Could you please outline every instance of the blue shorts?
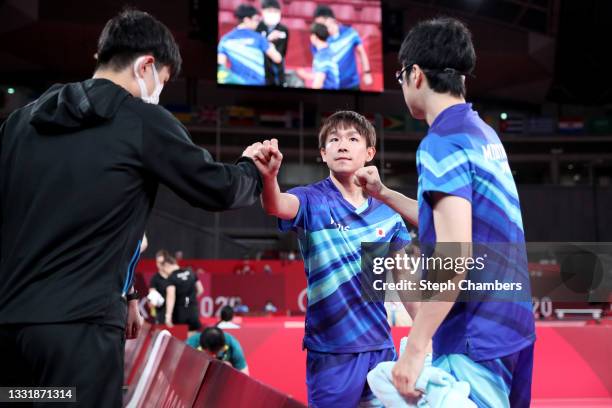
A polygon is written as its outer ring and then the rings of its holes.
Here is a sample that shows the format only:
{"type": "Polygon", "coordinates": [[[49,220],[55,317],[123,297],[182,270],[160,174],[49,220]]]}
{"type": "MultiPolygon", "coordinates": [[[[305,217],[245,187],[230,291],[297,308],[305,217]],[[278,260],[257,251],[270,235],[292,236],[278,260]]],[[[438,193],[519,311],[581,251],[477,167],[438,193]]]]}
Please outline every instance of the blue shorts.
{"type": "Polygon", "coordinates": [[[383,407],[372,393],[367,383],[367,373],[379,363],[385,361],[395,361],[396,355],[394,347],[370,352],[338,354],[334,353],[324,353],[307,350],[307,373],[306,378],[308,393],[308,406],[316,408],[328,408],[383,407]]]}
{"type": "Polygon", "coordinates": [[[508,356],[490,360],[475,362],[466,355],[460,354],[453,354],[441,355],[433,361],[433,366],[440,368],[450,373],[458,380],[469,382],[471,391],[469,398],[481,408],[487,408],[491,407],[498,408],[510,407],[515,408],[525,408],[530,407],[534,344],[508,356]]]}

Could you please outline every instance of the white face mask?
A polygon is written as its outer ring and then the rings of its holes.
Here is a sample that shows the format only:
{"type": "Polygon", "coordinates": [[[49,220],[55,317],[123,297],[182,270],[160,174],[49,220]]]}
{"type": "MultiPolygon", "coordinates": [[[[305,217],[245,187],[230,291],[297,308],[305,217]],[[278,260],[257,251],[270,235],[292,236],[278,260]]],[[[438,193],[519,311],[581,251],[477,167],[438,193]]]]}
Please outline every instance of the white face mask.
{"type": "Polygon", "coordinates": [[[154,104],[158,104],[160,95],[163,89],[163,85],[160,80],[156,69],[154,63],[152,66],[153,75],[155,84],[155,88],[150,96],[149,94],[144,79],[138,76],[138,67],[141,62],[145,57],[141,57],[136,60],[133,67],[137,82],[140,89],[141,94],[141,98],[144,102],[154,104]]]}
{"type": "Polygon", "coordinates": [[[264,11],[262,12],[264,24],[269,27],[273,27],[280,23],[281,17],[281,13],[277,11],[264,11]]]}

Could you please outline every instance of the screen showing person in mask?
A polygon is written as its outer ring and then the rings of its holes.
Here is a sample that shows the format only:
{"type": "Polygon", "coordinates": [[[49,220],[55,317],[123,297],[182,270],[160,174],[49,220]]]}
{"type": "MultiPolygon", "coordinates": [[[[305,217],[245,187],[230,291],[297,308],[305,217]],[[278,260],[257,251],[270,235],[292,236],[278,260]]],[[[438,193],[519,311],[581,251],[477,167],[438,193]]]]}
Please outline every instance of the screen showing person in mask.
{"type": "Polygon", "coordinates": [[[251,1],[219,0],[219,39],[217,49],[217,82],[221,84],[337,90],[357,90],[379,92],[383,90],[381,9],[380,0],[325,1],[293,0],[289,2],[281,0],[265,0],[251,1]]]}

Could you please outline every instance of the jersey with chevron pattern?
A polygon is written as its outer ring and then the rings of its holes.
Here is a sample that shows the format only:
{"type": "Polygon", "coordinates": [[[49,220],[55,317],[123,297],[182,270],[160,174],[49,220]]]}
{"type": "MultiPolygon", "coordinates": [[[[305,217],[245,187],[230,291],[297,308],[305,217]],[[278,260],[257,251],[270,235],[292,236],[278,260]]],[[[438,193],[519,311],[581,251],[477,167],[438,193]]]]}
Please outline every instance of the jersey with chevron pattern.
{"type": "MultiPolygon", "coordinates": [[[[432,124],[427,135],[421,142],[417,151],[419,221],[419,239],[421,243],[436,243],[436,236],[433,220],[432,193],[438,192],[463,198],[469,201],[472,207],[472,241],[475,245],[488,243],[505,244],[509,247],[523,249],[512,253],[512,259],[502,259],[505,265],[511,264],[513,273],[524,282],[528,282],[527,258],[524,249],[525,240],[518,194],[504,148],[495,131],[482,120],[469,104],[464,103],[451,106],[439,114],[432,124]]],[[[473,301],[456,303],[434,336],[434,354],[460,353],[469,355],[475,361],[501,357],[518,351],[531,344],[535,339],[534,319],[530,302],[473,301]]],[[[495,269],[500,265],[496,264],[486,266],[495,269]]],[[[506,273],[498,270],[494,273],[506,273]]]]}
{"type": "Polygon", "coordinates": [[[303,346],[309,350],[334,353],[354,353],[392,348],[393,344],[383,302],[364,301],[360,287],[361,262],[360,247],[362,242],[389,243],[390,249],[397,251],[410,243],[410,236],[401,217],[389,207],[377,200],[370,198],[360,208],[356,208],[345,199],[331,180],[327,178],[315,184],[291,189],[287,192],[298,197],[300,204],[298,213],[293,220],[278,222],[282,231],[293,230],[297,232],[301,254],[304,260],[307,283],[308,302],[303,346]]]}
{"type": "Polygon", "coordinates": [[[265,85],[265,80],[264,57],[271,45],[266,38],[257,32],[253,30],[245,28],[235,28],[223,36],[219,42],[217,49],[218,54],[226,55],[229,60],[234,82],[244,85],[265,85]]]}

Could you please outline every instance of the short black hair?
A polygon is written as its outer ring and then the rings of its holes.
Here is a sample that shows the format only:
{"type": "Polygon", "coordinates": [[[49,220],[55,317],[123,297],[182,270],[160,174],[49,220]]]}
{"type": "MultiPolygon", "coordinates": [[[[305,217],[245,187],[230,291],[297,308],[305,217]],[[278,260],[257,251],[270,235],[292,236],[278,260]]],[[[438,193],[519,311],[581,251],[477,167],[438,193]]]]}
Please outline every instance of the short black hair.
{"type": "Polygon", "coordinates": [[[277,9],[280,10],[281,8],[279,1],[275,0],[262,0],[262,9],[271,8],[277,9]]]}
{"type": "Polygon", "coordinates": [[[222,321],[230,321],[233,319],[234,315],[234,310],[231,306],[227,306],[227,305],[222,308],[220,312],[220,316],[222,321]]]}
{"type": "Polygon", "coordinates": [[[208,350],[214,353],[219,352],[225,345],[225,337],[223,332],[220,328],[212,326],[214,327],[206,327],[202,332],[200,338],[200,347],[205,350],[208,350]]]}
{"type": "Polygon", "coordinates": [[[135,59],[143,55],[152,54],[158,69],[162,66],[168,66],[172,77],[176,77],[180,73],[182,61],[178,45],[169,29],[162,23],[146,12],[128,8],[109,20],[103,29],[98,40],[96,69],[103,67],[107,67],[115,71],[120,71],[132,64],[135,59]]]}
{"type": "Polygon", "coordinates": [[[234,16],[240,21],[244,20],[244,18],[249,18],[254,16],[255,15],[259,14],[258,10],[253,6],[249,4],[241,4],[235,9],[234,16]]]}
{"type": "Polygon", "coordinates": [[[333,10],[327,5],[321,4],[316,7],[313,18],[322,17],[326,17],[335,18],[335,16],[333,10]]]}
{"type": "Polygon", "coordinates": [[[471,74],[475,66],[476,58],[470,30],[458,19],[442,17],[420,22],[410,30],[403,42],[399,52],[399,62],[405,67],[416,63],[422,69],[432,90],[439,93],[449,93],[455,96],[465,96],[466,92],[465,87],[464,76],[471,74]]]}
{"type": "Polygon", "coordinates": [[[326,26],[323,24],[317,23],[313,23],[310,28],[310,29],[311,34],[313,34],[318,38],[323,41],[327,41],[330,35],[328,30],[326,26]]]}
{"type": "Polygon", "coordinates": [[[335,133],[339,129],[348,129],[352,127],[362,136],[366,139],[366,143],[367,147],[375,147],[376,143],[376,132],[374,127],[368,119],[362,115],[354,111],[337,111],[324,120],[319,132],[319,148],[324,148],[328,137],[331,133],[335,133]]]}

